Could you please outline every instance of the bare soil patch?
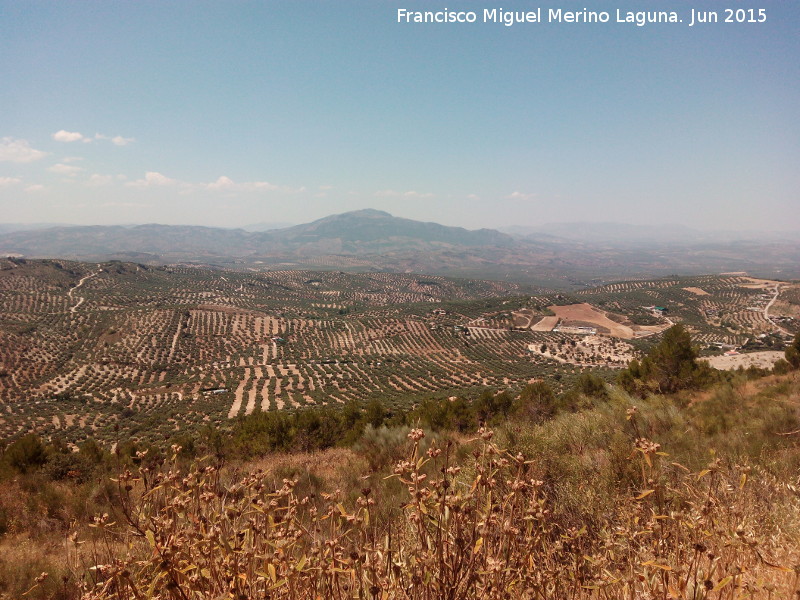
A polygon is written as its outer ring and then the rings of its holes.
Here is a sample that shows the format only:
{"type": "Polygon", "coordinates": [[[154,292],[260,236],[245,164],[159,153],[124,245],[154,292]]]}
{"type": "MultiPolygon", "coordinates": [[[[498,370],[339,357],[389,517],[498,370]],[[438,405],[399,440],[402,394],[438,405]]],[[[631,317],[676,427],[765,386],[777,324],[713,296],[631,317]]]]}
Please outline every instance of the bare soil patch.
{"type": "Polygon", "coordinates": [[[513,320],[513,326],[522,329],[526,329],[530,327],[533,321],[536,316],[533,310],[529,309],[520,309],[522,310],[515,311],[512,316],[513,320]]]}
{"type": "Polygon", "coordinates": [[[800,318],[800,305],[794,304],[780,300],[778,300],[771,306],[770,315],[789,316],[796,318],[800,318]]]}
{"type": "Polygon", "coordinates": [[[558,306],[554,305],[549,307],[553,312],[569,326],[579,326],[587,324],[595,325],[599,328],[603,328],[607,330],[610,335],[626,339],[635,338],[634,331],[630,326],[619,323],[612,320],[603,312],[591,305],[586,303],[563,306],[558,306]]]}
{"type": "Polygon", "coordinates": [[[773,287],[781,283],[773,280],[759,279],[751,277],[745,277],[746,283],[738,284],[742,287],[750,289],[756,289],[773,287]]]}
{"type": "Polygon", "coordinates": [[[598,333],[624,339],[630,339],[650,335],[661,332],[670,326],[669,322],[657,325],[650,325],[646,326],[633,324],[628,317],[614,313],[603,311],[587,303],[562,306],[553,305],[549,307],[562,321],[561,325],[568,327],[592,326],[596,328],[598,333]]]}
{"type": "Polygon", "coordinates": [[[696,295],[702,296],[709,295],[706,291],[700,288],[696,287],[685,287],[684,290],[692,293],[696,295]]]}
{"type": "Polygon", "coordinates": [[[120,342],[123,338],[123,334],[121,330],[117,329],[112,329],[106,331],[99,336],[97,344],[98,347],[102,347],[105,345],[113,345],[120,342]]]}
{"type": "Polygon", "coordinates": [[[536,323],[529,328],[533,331],[549,332],[558,324],[559,318],[558,316],[547,316],[542,318],[536,323]]]}
{"type": "Polygon", "coordinates": [[[780,359],[784,357],[784,352],[778,351],[764,351],[744,354],[716,356],[702,359],[707,361],[713,367],[720,370],[734,370],[740,367],[746,368],[753,366],[760,368],[771,368],[780,359]]]}

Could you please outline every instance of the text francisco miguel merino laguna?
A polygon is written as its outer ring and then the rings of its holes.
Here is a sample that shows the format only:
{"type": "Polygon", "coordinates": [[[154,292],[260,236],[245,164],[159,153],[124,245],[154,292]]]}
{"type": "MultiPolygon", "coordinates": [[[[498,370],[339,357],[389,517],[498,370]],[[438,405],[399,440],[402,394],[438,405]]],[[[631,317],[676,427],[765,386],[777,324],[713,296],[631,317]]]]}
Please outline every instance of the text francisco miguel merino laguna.
{"type": "MultiPolygon", "coordinates": [[[[446,8],[436,11],[417,11],[400,8],[397,11],[397,22],[413,24],[418,23],[498,23],[508,26],[525,23],[623,23],[634,24],[640,27],[652,23],[682,23],[683,20],[676,11],[625,11],[617,9],[613,12],[581,10],[574,11],[550,8],[544,11],[540,7],[530,11],[513,11],[500,8],[487,8],[480,11],[452,11],[446,8]]],[[[697,23],[717,22],[717,14],[710,15],[705,12],[692,9],[688,19],[688,23],[691,27],[697,23]]],[[[747,22],[763,22],[766,18],[765,10],[748,9],[747,22]]],[[[737,22],[746,22],[737,17],[737,22]]],[[[734,10],[728,9],[732,17],[734,10]]]]}

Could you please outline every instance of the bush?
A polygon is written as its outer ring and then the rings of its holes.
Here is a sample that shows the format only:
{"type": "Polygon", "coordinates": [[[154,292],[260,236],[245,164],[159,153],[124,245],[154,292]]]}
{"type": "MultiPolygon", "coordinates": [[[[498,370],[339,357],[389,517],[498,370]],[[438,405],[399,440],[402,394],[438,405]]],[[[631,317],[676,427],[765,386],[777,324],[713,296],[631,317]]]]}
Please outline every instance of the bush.
{"type": "Polygon", "coordinates": [[[785,358],[792,369],[800,369],[800,334],[797,334],[793,340],[792,344],[785,349],[785,358]]]}
{"type": "Polygon", "coordinates": [[[685,389],[695,389],[711,384],[715,379],[712,368],[705,362],[697,362],[698,351],[692,346],[691,337],[682,324],[676,324],[664,332],[662,339],[641,362],[632,361],[627,369],[619,374],[617,381],[627,392],[643,397],[652,392],[668,394],[685,389]]]}
{"type": "Polygon", "coordinates": [[[463,397],[459,397],[452,400],[448,399],[426,399],[409,415],[408,422],[417,423],[435,431],[441,431],[446,430],[464,432],[476,430],[478,418],[473,406],[463,397]]]}
{"type": "Polygon", "coordinates": [[[42,468],[42,473],[46,476],[53,480],[60,480],[69,479],[78,482],[83,482],[90,478],[95,466],[86,455],[82,455],[79,453],[69,453],[67,454],[59,453],[51,456],[49,458],[42,468]]]}
{"type": "Polygon", "coordinates": [[[502,417],[506,417],[509,413],[513,404],[513,399],[506,391],[496,394],[490,390],[484,390],[475,402],[473,407],[478,419],[482,423],[491,423],[502,417]]]}
{"type": "Polygon", "coordinates": [[[106,453],[97,441],[92,438],[88,439],[79,446],[79,452],[90,464],[97,465],[101,464],[106,459],[106,453]]]}
{"type": "Polygon", "coordinates": [[[407,450],[408,444],[407,436],[410,430],[408,427],[388,428],[384,426],[376,428],[369,423],[365,428],[361,438],[353,447],[353,451],[364,457],[368,462],[370,469],[375,472],[400,459],[407,450]]]}
{"type": "Polygon", "coordinates": [[[601,378],[588,371],[586,371],[581,374],[576,383],[576,389],[581,393],[589,398],[603,400],[608,399],[608,393],[605,381],[601,378]]]}
{"type": "Polygon", "coordinates": [[[534,423],[540,423],[549,419],[556,415],[558,408],[558,404],[556,396],[551,387],[546,383],[542,381],[536,381],[525,386],[520,393],[513,407],[513,414],[518,417],[522,418],[534,423]]]}
{"type": "Polygon", "coordinates": [[[47,454],[46,449],[39,437],[35,434],[31,433],[12,443],[6,450],[3,456],[4,461],[19,472],[24,473],[42,466],[47,461],[47,454]]]}

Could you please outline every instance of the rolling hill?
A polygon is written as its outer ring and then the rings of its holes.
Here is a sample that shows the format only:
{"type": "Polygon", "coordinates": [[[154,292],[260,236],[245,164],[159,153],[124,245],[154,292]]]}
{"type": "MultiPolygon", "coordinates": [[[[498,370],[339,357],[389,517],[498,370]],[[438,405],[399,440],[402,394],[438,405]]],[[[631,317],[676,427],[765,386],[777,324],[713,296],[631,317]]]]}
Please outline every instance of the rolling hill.
{"type": "Polygon", "coordinates": [[[0,236],[1,252],[40,257],[87,257],[96,258],[131,252],[155,254],[167,257],[175,255],[245,257],[253,255],[278,254],[297,252],[315,254],[331,252],[359,255],[401,251],[412,248],[422,251],[450,248],[495,246],[510,247],[516,243],[513,237],[494,230],[484,229],[475,231],[394,217],[386,212],[368,209],[330,216],[309,223],[277,230],[259,231],[192,226],[149,224],[130,226],[66,226],[10,232],[0,236]]]}
{"type": "Polygon", "coordinates": [[[317,269],[356,272],[410,272],[522,282],[563,289],[594,285],[613,280],[679,274],[683,275],[743,270],[758,276],[789,279],[800,277],[800,242],[770,238],[738,241],[699,241],[688,235],[684,241],[627,226],[602,226],[600,230],[563,224],[532,233],[514,229],[517,236],[491,229],[472,230],[396,217],[384,211],[368,209],[334,215],[292,227],[258,231],[197,226],[152,224],[125,226],[62,226],[0,233],[0,255],[92,261],[125,260],[151,264],[186,264],[260,270],[291,269],[317,269]]]}

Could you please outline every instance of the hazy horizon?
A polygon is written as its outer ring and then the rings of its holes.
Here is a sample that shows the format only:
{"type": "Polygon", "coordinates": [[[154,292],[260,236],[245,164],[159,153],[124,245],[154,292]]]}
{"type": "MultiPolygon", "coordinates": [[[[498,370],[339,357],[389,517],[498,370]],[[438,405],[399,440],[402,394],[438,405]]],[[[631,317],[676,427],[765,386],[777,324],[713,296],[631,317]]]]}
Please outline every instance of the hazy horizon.
{"type": "MultiPolygon", "coordinates": [[[[799,229],[761,229],[749,228],[733,229],[706,227],[696,227],[673,222],[667,222],[652,224],[638,224],[621,221],[576,221],[547,222],[535,225],[508,224],[495,227],[465,227],[465,229],[472,230],[487,228],[505,232],[517,233],[514,230],[528,230],[546,233],[547,227],[584,226],[599,228],[606,227],[641,227],[647,230],[658,230],[666,232],[694,232],[702,234],[722,234],[737,235],[776,234],[780,235],[800,233],[799,229]]],[[[220,228],[230,230],[239,229],[250,232],[283,229],[305,224],[318,220],[310,217],[307,221],[294,223],[290,222],[256,222],[227,226],[184,222],[178,223],[168,223],[156,221],[99,223],[35,222],[14,222],[0,221],[0,227],[50,228],[57,227],[88,227],[103,226],[128,228],[154,225],[220,228]],[[269,226],[268,229],[258,229],[263,226],[269,226]]],[[[431,222],[446,226],[462,227],[451,223],[421,219],[412,219],[424,222],[431,222]]],[[[356,212],[360,210],[383,210],[371,208],[367,209],[356,209],[346,212],[356,212]]],[[[387,210],[393,217],[407,218],[387,210]]],[[[343,213],[336,213],[319,217],[323,218],[343,213]]],[[[0,228],[0,236],[4,232],[0,228]]],[[[518,235],[525,235],[521,231],[518,235]]]]}
{"type": "MultiPolygon", "coordinates": [[[[400,217],[474,229],[576,222],[679,225],[702,231],[800,231],[800,128],[795,107],[800,106],[799,9],[789,4],[768,4],[764,23],[670,24],[529,23],[419,24],[396,22],[397,5],[364,0],[331,3],[299,2],[26,2],[0,1],[0,66],[6,91],[0,99],[0,203],[3,222],[91,224],[146,223],[239,227],[265,222],[303,223],[341,212],[374,207],[400,217]]],[[[649,10],[643,2],[585,1],[588,10],[649,10]]],[[[675,9],[687,21],[690,9],[723,11],[716,2],[700,1],[675,9]]],[[[481,12],[502,5],[468,0],[457,9],[481,12]]],[[[419,2],[404,6],[410,10],[444,10],[445,6],[419,2]]],[[[529,2],[503,2],[506,10],[533,10],[529,2]]]]}

